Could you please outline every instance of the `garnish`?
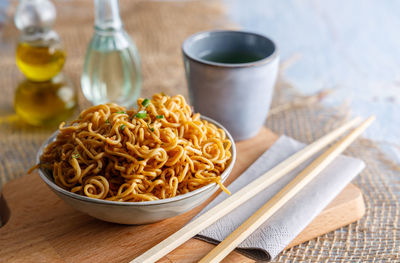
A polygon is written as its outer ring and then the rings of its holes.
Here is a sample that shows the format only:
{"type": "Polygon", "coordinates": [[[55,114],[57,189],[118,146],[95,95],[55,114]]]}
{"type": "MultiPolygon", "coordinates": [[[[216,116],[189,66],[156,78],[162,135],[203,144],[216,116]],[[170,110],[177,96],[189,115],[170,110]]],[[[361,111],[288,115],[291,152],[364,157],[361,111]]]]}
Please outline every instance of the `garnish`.
{"type": "Polygon", "coordinates": [[[80,158],[80,154],[76,153],[78,154],[72,154],[72,158],[76,159],[80,158]]]}
{"type": "Polygon", "coordinates": [[[126,126],[127,125],[123,124],[120,126],[120,130],[123,131],[126,126]]]}
{"type": "Polygon", "coordinates": [[[158,115],[157,114],[156,119],[163,119],[164,117],[164,115],[158,115]]]}
{"type": "Polygon", "coordinates": [[[147,113],[144,109],[143,111],[139,111],[136,115],[135,113],[135,117],[140,118],[142,119],[147,117],[147,113]]]}
{"type": "Polygon", "coordinates": [[[143,105],[141,106],[147,107],[151,102],[149,99],[145,98],[141,104],[143,105]]]}
{"type": "Polygon", "coordinates": [[[126,111],[117,111],[119,112],[115,112],[118,114],[127,114],[126,111]]]}
{"type": "Polygon", "coordinates": [[[110,122],[108,118],[105,122],[107,124],[111,123],[110,122]]]}
{"type": "Polygon", "coordinates": [[[153,128],[149,126],[151,125],[147,124],[148,127],[151,132],[154,132],[154,128],[153,128]]]}
{"type": "Polygon", "coordinates": [[[138,156],[137,160],[140,161],[145,160],[143,158],[139,157],[138,156]]]}

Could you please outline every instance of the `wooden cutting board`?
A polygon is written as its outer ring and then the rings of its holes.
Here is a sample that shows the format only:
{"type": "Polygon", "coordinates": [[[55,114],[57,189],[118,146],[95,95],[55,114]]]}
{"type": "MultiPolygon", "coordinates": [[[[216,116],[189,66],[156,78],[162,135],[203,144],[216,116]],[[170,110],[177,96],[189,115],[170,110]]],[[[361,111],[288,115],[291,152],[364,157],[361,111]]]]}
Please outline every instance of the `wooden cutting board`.
{"type": "MultiPolygon", "coordinates": [[[[72,209],[57,197],[41,180],[37,174],[32,174],[17,179],[6,184],[2,190],[11,212],[9,221],[0,230],[0,262],[128,262],[176,231],[201,210],[204,205],[180,216],[152,224],[135,226],[119,225],[100,221],[72,209]]],[[[294,246],[357,220],[363,216],[365,209],[361,192],[356,186],[350,184],[337,197],[288,247],[294,246]]],[[[237,161],[227,183],[231,182],[238,176],[268,148],[275,142],[279,136],[264,128],[257,136],[249,140],[237,143],[237,161]]],[[[159,262],[196,262],[203,256],[212,249],[213,245],[192,238],[187,242],[163,258],[159,262]]],[[[223,262],[251,262],[253,261],[234,251],[223,262]]]]}

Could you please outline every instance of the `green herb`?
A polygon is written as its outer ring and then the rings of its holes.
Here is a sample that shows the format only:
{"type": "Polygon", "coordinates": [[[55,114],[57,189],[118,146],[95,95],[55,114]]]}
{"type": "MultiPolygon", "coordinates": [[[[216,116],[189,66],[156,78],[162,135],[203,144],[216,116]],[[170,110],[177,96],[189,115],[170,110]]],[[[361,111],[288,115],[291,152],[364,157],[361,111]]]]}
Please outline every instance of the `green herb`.
{"type": "Polygon", "coordinates": [[[105,123],[109,124],[110,122],[108,118],[105,122],[105,123]]]}
{"type": "Polygon", "coordinates": [[[150,125],[148,123],[147,125],[150,131],[154,132],[154,128],[150,127],[150,125]]]}
{"type": "Polygon", "coordinates": [[[140,118],[142,119],[147,117],[147,113],[144,109],[143,111],[139,111],[136,115],[135,113],[135,117],[140,118]]]}
{"type": "Polygon", "coordinates": [[[119,112],[115,112],[118,114],[126,114],[126,111],[117,111],[119,112]]]}
{"type": "Polygon", "coordinates": [[[120,126],[120,130],[123,131],[126,126],[126,125],[123,124],[120,126]]]}
{"type": "Polygon", "coordinates": [[[146,100],[145,98],[141,104],[142,104],[142,106],[146,107],[150,104],[150,100],[146,98],[146,100]]]}
{"type": "Polygon", "coordinates": [[[80,154],[76,153],[78,154],[74,154],[73,153],[72,158],[77,159],[80,157],[80,154]]]}
{"type": "Polygon", "coordinates": [[[164,117],[164,115],[158,115],[157,114],[156,119],[163,119],[164,117]]]}
{"type": "Polygon", "coordinates": [[[145,160],[144,159],[140,157],[137,158],[138,160],[139,161],[145,160]]]}

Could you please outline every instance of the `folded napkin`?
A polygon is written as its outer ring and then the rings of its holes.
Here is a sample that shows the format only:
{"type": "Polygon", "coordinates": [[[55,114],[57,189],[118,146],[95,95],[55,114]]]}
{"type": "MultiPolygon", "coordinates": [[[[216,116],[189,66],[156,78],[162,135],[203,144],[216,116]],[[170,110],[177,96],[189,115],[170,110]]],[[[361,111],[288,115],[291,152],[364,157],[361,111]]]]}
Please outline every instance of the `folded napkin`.
{"type": "MultiPolygon", "coordinates": [[[[329,204],[354,177],[361,172],[365,165],[361,160],[344,156],[340,156],[309,184],[242,243],[236,250],[249,257],[259,261],[267,261],[273,259],[329,204]]],[[[312,159],[260,193],[197,235],[196,238],[212,243],[217,244],[224,239],[278,192],[313,160],[312,159]]],[[[303,148],[304,144],[285,136],[281,136],[274,145],[254,162],[247,170],[227,188],[234,193],[294,153],[303,148]]],[[[228,197],[226,193],[221,193],[196,216],[199,216],[228,197]]]]}

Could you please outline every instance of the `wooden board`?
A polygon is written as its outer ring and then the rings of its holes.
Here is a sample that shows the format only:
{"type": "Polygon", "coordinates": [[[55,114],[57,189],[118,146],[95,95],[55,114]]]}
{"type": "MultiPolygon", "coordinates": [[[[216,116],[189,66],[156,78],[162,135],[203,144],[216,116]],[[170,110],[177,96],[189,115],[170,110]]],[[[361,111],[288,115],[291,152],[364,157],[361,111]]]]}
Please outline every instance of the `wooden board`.
{"type": "MultiPolygon", "coordinates": [[[[97,220],[72,209],[57,197],[41,180],[37,174],[31,174],[7,183],[4,187],[3,193],[11,212],[10,219],[0,230],[0,262],[127,262],[159,242],[182,226],[199,211],[205,204],[183,215],[154,224],[135,226],[127,226],[108,223],[97,220]]],[[[362,217],[365,211],[362,195],[358,188],[351,184],[291,243],[288,247],[294,246],[357,220],[362,217]]],[[[246,141],[237,143],[237,162],[227,183],[231,182],[239,175],[269,147],[273,144],[278,137],[267,129],[263,129],[258,136],[246,141]]],[[[163,258],[160,262],[196,262],[203,256],[212,249],[213,245],[195,239],[191,239],[180,247],[163,258]]],[[[234,251],[223,262],[251,262],[253,261],[234,251]]],[[[8,209],[0,209],[1,212],[8,209]]]]}

